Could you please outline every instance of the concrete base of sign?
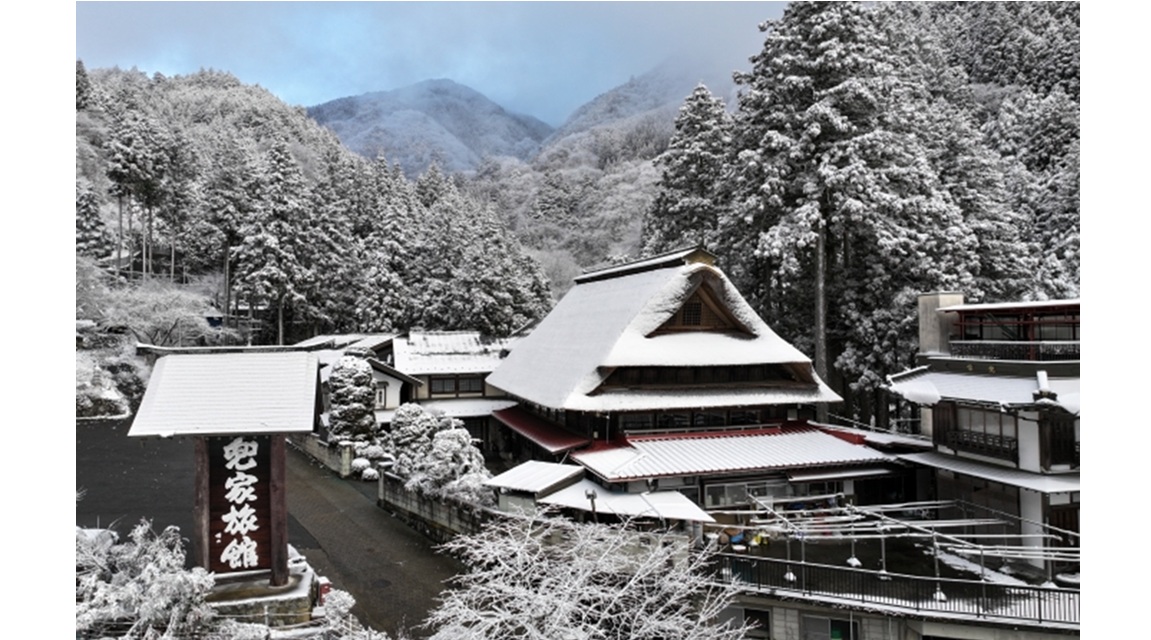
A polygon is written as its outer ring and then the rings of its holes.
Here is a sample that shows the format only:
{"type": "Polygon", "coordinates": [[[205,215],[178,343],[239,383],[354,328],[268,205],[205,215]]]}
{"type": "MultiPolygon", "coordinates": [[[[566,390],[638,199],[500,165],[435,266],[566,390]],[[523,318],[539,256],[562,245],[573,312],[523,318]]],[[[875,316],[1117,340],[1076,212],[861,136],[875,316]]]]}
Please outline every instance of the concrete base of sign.
{"type": "Polygon", "coordinates": [[[270,585],[268,572],[254,572],[246,577],[242,575],[220,576],[215,586],[206,599],[221,617],[234,619],[239,622],[262,623],[272,627],[300,624],[310,621],[318,593],[319,585],[318,579],[311,567],[304,564],[290,568],[289,580],[286,585],[275,587],[270,585]]]}

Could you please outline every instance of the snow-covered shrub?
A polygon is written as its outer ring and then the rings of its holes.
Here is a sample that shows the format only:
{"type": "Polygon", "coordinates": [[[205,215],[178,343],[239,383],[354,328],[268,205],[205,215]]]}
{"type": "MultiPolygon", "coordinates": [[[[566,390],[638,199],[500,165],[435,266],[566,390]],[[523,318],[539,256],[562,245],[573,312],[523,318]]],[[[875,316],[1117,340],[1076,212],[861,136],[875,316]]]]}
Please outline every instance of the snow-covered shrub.
{"type": "Polygon", "coordinates": [[[216,636],[230,640],[267,640],[270,636],[270,629],[268,625],[257,623],[246,623],[229,619],[225,619],[218,624],[216,636]]]}
{"type": "Polygon", "coordinates": [[[376,387],[371,368],[366,360],[358,356],[345,355],[334,365],[329,380],[331,404],[330,417],[330,429],[333,435],[345,437],[367,438],[374,432],[376,425],[374,406],[376,387]]]}
{"type": "Polygon", "coordinates": [[[491,477],[485,466],[482,454],[473,443],[470,433],[460,425],[434,433],[427,455],[418,461],[408,480],[406,486],[430,495],[456,499],[470,503],[490,506],[493,502],[491,491],[483,486],[483,482],[491,477]]]}
{"type": "Polygon", "coordinates": [[[371,461],[366,458],[358,457],[353,459],[350,466],[352,473],[357,474],[371,467],[371,461]]]}
{"type": "Polygon", "coordinates": [[[379,480],[380,476],[379,471],[374,468],[370,467],[364,469],[361,473],[361,479],[365,481],[374,481],[379,480]]]}
{"type": "Polygon", "coordinates": [[[419,405],[408,403],[397,408],[393,418],[389,441],[391,452],[395,459],[393,472],[404,477],[409,476],[415,469],[417,465],[427,454],[431,447],[431,437],[440,427],[442,422],[419,405]]]}
{"type": "Polygon", "coordinates": [[[98,636],[111,627],[130,627],[123,637],[149,637],[194,635],[212,628],[215,612],[204,600],[214,584],[214,577],[202,568],[184,569],[185,553],[178,527],[169,527],[157,535],[152,532],[151,524],[145,520],[133,529],[126,543],[109,545],[102,537],[87,535],[78,531],[76,539],[76,627],[78,635],[98,636]]]}
{"type": "Polygon", "coordinates": [[[373,461],[383,459],[386,455],[384,447],[382,445],[373,443],[363,448],[359,455],[373,461]]]}

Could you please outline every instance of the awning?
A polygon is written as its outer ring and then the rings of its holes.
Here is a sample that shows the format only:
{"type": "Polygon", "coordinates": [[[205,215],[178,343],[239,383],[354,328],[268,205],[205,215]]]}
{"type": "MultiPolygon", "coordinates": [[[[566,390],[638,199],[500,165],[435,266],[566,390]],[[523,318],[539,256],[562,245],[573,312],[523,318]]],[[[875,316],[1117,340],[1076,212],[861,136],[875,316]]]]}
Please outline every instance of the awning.
{"type": "Polygon", "coordinates": [[[677,491],[660,491],[641,493],[610,492],[602,486],[586,479],[582,479],[578,482],[545,497],[537,499],[538,503],[577,509],[592,513],[592,502],[587,495],[590,490],[595,492],[594,512],[627,517],[649,517],[667,520],[680,520],[706,522],[715,522],[715,520],[688,498],[677,491]]]}
{"type": "Polygon", "coordinates": [[[574,482],[584,474],[584,468],[577,465],[569,465],[529,460],[484,482],[485,486],[501,489],[536,494],[547,494],[556,487],[574,482]]]}
{"type": "Polygon", "coordinates": [[[505,409],[493,411],[491,415],[503,424],[552,454],[556,454],[589,444],[592,441],[588,438],[577,436],[568,432],[557,425],[548,422],[517,407],[513,407],[505,409]]]}
{"type": "Polygon", "coordinates": [[[462,399],[426,400],[418,402],[424,409],[434,414],[441,414],[449,417],[460,418],[488,417],[496,411],[514,406],[516,402],[502,398],[498,399],[486,398],[460,398],[462,399]]]}
{"type": "Polygon", "coordinates": [[[790,482],[814,482],[832,480],[859,478],[866,478],[892,475],[894,471],[884,468],[869,467],[853,468],[812,471],[798,470],[787,474],[790,482]]]}
{"type": "Polygon", "coordinates": [[[1066,474],[1040,474],[978,462],[946,455],[935,452],[898,455],[899,459],[935,468],[1002,483],[1046,494],[1080,491],[1080,473],[1066,474]]]}

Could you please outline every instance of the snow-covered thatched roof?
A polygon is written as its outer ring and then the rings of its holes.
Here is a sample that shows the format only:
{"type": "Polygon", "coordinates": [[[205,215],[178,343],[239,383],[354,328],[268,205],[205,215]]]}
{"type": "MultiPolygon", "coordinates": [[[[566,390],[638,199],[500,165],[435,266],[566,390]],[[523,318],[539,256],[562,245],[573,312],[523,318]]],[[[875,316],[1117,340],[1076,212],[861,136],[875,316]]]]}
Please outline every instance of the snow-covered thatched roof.
{"type": "Polygon", "coordinates": [[[588,411],[616,411],[831,402],[842,400],[815,375],[810,359],[777,335],[753,310],[721,271],[711,264],[705,251],[687,251],[582,275],[571,290],[529,335],[519,340],[509,354],[488,378],[488,383],[512,395],[546,407],[588,411]],[[759,364],[780,365],[796,375],[799,381],[751,387],[723,386],[671,391],[597,390],[616,367],[697,367],[759,364]],[[696,331],[659,331],[693,293],[703,290],[732,321],[732,330],[696,331]]]}
{"type": "Polygon", "coordinates": [[[314,354],[305,352],[273,352],[269,353],[215,353],[166,355],[156,362],[144,396],[128,435],[166,437],[175,435],[212,436],[224,435],[309,432],[314,429],[317,417],[318,361],[314,354]]]}
{"type": "Polygon", "coordinates": [[[511,344],[512,339],[489,338],[475,331],[413,331],[404,337],[396,338],[393,343],[395,368],[409,375],[460,374],[485,374],[490,372],[499,364],[501,352],[511,344]]]}
{"type": "Polygon", "coordinates": [[[571,457],[608,482],[675,476],[712,475],[741,472],[871,464],[892,462],[895,458],[865,445],[856,444],[813,428],[791,429],[691,434],[671,434],[629,437],[626,444],[596,445],[589,449],[573,453],[571,457]]]}

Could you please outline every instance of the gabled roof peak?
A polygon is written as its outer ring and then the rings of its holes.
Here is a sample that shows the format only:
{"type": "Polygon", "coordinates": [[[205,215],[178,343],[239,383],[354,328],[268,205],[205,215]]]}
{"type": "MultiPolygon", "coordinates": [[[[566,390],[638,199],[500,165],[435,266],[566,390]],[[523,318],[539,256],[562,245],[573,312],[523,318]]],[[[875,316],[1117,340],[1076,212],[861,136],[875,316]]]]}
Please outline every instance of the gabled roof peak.
{"type": "Polygon", "coordinates": [[[718,257],[700,246],[682,249],[651,257],[626,263],[588,271],[573,279],[576,284],[591,282],[654,270],[696,263],[714,265],[718,257]]]}

